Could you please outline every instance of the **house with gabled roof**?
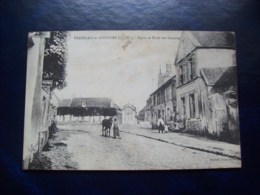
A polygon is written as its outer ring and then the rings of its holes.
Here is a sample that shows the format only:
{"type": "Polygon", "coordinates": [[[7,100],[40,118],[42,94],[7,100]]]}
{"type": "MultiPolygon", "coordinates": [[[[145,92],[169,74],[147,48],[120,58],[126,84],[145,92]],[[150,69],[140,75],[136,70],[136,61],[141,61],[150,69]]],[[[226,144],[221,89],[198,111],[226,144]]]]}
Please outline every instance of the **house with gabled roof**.
{"type": "MultiPolygon", "coordinates": [[[[238,126],[234,124],[232,130],[230,129],[228,107],[224,94],[231,88],[236,92],[237,85],[236,74],[235,43],[235,35],[231,32],[189,32],[187,31],[182,33],[179,46],[175,60],[176,76],[177,111],[177,112],[182,115],[185,123],[185,130],[201,133],[208,133],[214,135],[221,136],[223,133],[228,132],[233,135],[235,131],[238,132],[238,126]]],[[[238,119],[238,115],[233,116],[233,118],[238,119]]],[[[232,109],[237,109],[237,107],[232,109]]]]}
{"type": "Polygon", "coordinates": [[[136,107],[133,105],[129,103],[125,105],[124,105],[122,109],[122,124],[137,124],[137,114],[136,107]]]}

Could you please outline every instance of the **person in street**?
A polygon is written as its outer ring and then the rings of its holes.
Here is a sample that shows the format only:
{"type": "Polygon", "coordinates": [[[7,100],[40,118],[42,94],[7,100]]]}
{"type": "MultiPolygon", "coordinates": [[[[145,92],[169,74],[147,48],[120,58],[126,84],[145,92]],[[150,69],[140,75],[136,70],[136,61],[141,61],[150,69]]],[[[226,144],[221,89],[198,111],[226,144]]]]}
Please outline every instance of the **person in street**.
{"type": "Polygon", "coordinates": [[[115,117],[113,127],[113,138],[119,138],[120,140],[119,129],[117,120],[115,117]]]}
{"type": "Polygon", "coordinates": [[[57,126],[57,122],[56,115],[53,115],[52,123],[54,130],[55,133],[58,129],[57,126]]]}
{"type": "Polygon", "coordinates": [[[159,133],[162,132],[163,134],[164,130],[164,124],[165,126],[164,120],[160,117],[159,117],[157,122],[159,133]]]}
{"type": "Polygon", "coordinates": [[[50,138],[52,138],[54,133],[58,130],[57,125],[57,120],[55,115],[53,115],[53,117],[51,121],[51,124],[49,128],[50,138]]]}
{"type": "Polygon", "coordinates": [[[166,122],[164,129],[164,130],[166,134],[169,130],[169,126],[166,122]]]}

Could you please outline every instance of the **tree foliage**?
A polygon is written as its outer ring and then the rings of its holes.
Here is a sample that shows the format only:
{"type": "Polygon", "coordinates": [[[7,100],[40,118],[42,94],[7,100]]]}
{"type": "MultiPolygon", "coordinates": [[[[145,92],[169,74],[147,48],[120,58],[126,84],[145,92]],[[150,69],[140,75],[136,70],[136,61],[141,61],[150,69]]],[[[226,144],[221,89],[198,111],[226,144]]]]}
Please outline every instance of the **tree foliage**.
{"type": "Polygon", "coordinates": [[[65,31],[54,31],[56,32],[51,32],[51,34],[50,38],[46,43],[43,70],[43,80],[52,80],[53,82],[51,89],[52,91],[57,88],[58,89],[62,89],[67,86],[66,85],[66,79],[65,81],[66,76],[67,54],[67,41],[68,33],[65,31]]]}

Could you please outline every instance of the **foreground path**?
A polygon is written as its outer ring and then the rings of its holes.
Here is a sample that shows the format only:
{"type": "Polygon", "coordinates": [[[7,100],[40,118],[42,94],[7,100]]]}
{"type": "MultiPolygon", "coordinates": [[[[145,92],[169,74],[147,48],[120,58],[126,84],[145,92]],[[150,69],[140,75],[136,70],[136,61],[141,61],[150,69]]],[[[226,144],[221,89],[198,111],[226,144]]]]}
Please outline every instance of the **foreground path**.
{"type": "Polygon", "coordinates": [[[97,125],[65,125],[60,127],[61,129],[59,133],[61,135],[65,133],[69,133],[68,137],[61,142],[66,145],[68,153],[70,154],[71,165],[74,165],[74,168],[78,170],[131,170],[174,169],[182,169],[187,168],[191,169],[202,168],[218,168],[225,167],[240,166],[240,161],[236,159],[205,152],[194,150],[155,140],[132,134],[121,132],[122,139],[118,139],[106,138],[100,135],[101,133],[101,127],[97,125]]]}
{"type": "MultiPolygon", "coordinates": [[[[232,157],[220,155],[209,152],[201,151],[162,141],[164,139],[169,139],[176,142],[187,145],[189,138],[184,135],[164,134],[159,134],[153,131],[133,129],[123,128],[124,132],[121,132],[121,139],[114,139],[101,136],[101,127],[98,125],[90,125],[79,124],[75,125],[63,125],[59,126],[59,131],[55,134],[54,138],[50,139],[48,144],[40,155],[34,161],[32,169],[63,170],[146,170],[169,169],[187,169],[233,167],[240,167],[240,160],[232,157]],[[170,137],[175,136],[175,139],[170,137]]],[[[197,140],[199,142],[195,145],[201,146],[209,144],[209,141],[197,140]]]]}

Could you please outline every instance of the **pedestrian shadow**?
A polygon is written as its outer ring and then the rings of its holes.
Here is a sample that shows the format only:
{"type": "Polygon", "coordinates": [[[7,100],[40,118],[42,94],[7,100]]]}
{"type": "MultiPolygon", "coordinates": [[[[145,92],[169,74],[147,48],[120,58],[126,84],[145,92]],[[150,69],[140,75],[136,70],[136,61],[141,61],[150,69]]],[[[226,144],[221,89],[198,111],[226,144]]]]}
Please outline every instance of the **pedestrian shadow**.
{"type": "Polygon", "coordinates": [[[116,138],[112,136],[108,137],[109,136],[100,135],[101,137],[113,139],[122,139],[121,135],[120,138],[116,138]]]}
{"type": "Polygon", "coordinates": [[[100,135],[101,137],[108,138],[113,138],[113,136],[110,136],[100,135]]]}

